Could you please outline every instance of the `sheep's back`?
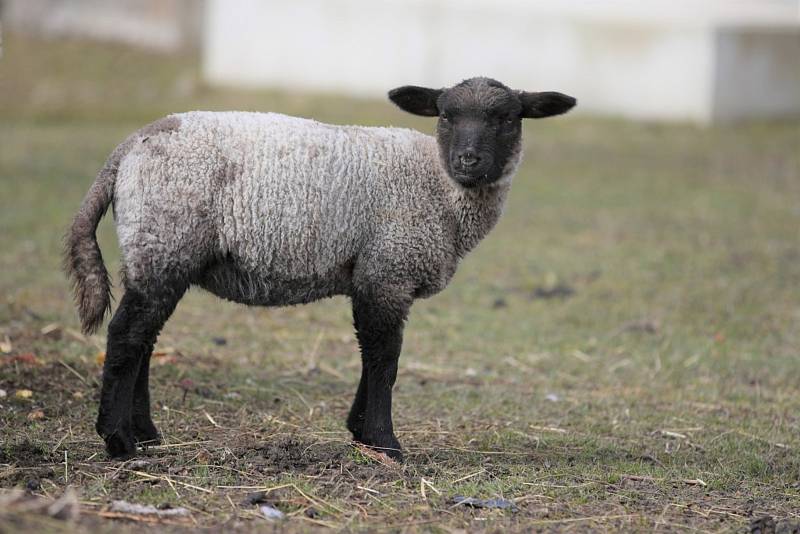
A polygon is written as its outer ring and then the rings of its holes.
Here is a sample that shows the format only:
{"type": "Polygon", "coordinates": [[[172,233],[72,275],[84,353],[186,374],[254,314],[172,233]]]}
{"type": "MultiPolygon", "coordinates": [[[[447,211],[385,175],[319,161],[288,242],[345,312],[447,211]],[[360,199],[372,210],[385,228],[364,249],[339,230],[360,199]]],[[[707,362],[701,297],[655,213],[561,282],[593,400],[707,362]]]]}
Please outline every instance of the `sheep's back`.
{"type": "Polygon", "coordinates": [[[118,229],[124,257],[135,256],[168,255],[171,267],[206,261],[210,258],[232,262],[237,271],[262,280],[307,281],[329,277],[347,267],[383,227],[424,217],[425,197],[437,186],[435,139],[412,130],[328,125],[305,119],[269,113],[216,112],[193,112],[173,116],[181,122],[178,130],[135,146],[121,167],[117,187],[118,229]]]}

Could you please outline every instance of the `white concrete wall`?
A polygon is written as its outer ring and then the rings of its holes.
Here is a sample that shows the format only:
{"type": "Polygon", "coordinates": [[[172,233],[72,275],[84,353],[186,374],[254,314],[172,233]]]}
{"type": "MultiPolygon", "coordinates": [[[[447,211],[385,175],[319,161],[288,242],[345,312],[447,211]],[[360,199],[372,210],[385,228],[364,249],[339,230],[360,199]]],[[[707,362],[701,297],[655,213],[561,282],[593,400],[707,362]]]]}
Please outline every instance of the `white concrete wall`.
{"type": "Polygon", "coordinates": [[[534,90],[560,90],[579,97],[580,110],[635,118],[708,121],[749,116],[800,114],[800,86],[791,72],[800,72],[800,0],[650,0],[644,1],[528,0],[208,0],[203,65],[206,79],[217,84],[331,91],[378,97],[394,86],[411,83],[441,87],[475,75],[490,75],[513,87],[534,90]]]}
{"type": "Polygon", "coordinates": [[[6,30],[28,33],[49,37],[76,37],[124,43],[154,50],[167,51],[194,47],[199,43],[204,9],[204,0],[2,0],[2,9],[0,17],[6,30]]]}
{"type": "Polygon", "coordinates": [[[800,31],[796,28],[773,28],[767,31],[759,28],[721,28],[716,33],[716,54],[714,84],[712,102],[712,119],[773,117],[800,116],[800,31]]]}

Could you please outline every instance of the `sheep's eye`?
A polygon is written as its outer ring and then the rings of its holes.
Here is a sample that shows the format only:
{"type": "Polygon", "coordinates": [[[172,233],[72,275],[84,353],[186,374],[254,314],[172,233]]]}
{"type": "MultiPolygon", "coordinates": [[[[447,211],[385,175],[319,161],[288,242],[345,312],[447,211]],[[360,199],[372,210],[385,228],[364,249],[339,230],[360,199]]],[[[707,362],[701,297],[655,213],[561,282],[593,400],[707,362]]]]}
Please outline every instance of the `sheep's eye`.
{"type": "Polygon", "coordinates": [[[448,114],[444,113],[443,112],[440,116],[441,121],[444,122],[449,122],[450,120],[450,118],[448,114]]]}
{"type": "Polygon", "coordinates": [[[505,121],[506,124],[508,125],[512,125],[515,123],[516,119],[516,117],[512,116],[508,116],[505,121]]]}

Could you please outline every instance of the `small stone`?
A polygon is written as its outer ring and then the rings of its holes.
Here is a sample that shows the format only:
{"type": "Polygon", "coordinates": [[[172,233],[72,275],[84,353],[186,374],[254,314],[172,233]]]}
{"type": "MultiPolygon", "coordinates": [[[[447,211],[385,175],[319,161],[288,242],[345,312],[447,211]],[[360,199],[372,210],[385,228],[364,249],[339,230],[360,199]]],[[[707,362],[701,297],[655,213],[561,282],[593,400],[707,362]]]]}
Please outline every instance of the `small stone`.
{"type": "Polygon", "coordinates": [[[21,399],[28,399],[32,397],[34,393],[30,390],[26,389],[20,389],[15,392],[15,397],[21,399]]]}
{"type": "Polygon", "coordinates": [[[265,518],[269,520],[278,520],[284,518],[284,514],[279,510],[271,506],[267,505],[261,505],[260,509],[265,518]]]}

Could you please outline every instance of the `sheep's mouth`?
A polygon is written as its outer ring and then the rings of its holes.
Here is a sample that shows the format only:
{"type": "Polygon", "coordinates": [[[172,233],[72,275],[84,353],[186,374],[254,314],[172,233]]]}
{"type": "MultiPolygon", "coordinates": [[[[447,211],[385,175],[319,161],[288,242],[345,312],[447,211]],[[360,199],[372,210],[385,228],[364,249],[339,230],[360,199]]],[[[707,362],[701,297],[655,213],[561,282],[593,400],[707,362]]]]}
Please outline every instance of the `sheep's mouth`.
{"type": "Polygon", "coordinates": [[[474,174],[474,173],[455,172],[451,175],[457,183],[463,187],[468,188],[474,188],[488,183],[491,181],[487,173],[474,174]]]}
{"type": "Polygon", "coordinates": [[[451,165],[451,174],[456,180],[465,182],[478,181],[484,181],[489,180],[493,170],[491,164],[483,164],[472,168],[467,168],[457,165],[451,165]]]}

